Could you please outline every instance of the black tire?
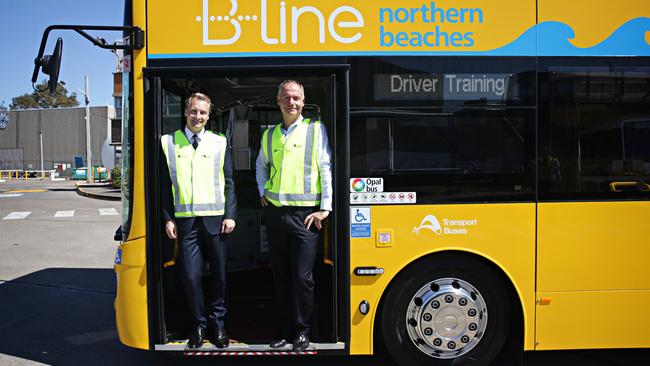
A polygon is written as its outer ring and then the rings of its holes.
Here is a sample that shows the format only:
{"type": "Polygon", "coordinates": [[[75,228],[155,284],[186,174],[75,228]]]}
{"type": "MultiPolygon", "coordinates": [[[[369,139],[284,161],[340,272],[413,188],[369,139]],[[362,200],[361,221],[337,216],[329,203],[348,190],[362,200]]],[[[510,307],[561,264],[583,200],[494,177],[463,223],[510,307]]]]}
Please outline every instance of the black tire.
{"type": "Polygon", "coordinates": [[[460,254],[440,254],[412,265],[397,277],[387,292],[381,313],[381,331],[387,350],[400,365],[481,365],[489,365],[503,347],[510,328],[511,301],[508,289],[498,273],[477,258],[460,254]]]}

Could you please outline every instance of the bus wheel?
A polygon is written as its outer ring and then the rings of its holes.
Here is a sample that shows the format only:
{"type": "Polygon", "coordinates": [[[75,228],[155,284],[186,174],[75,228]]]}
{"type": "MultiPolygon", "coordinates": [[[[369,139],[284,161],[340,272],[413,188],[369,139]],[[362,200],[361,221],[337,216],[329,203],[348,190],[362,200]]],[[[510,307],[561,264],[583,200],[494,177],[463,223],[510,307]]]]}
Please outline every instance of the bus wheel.
{"type": "Polygon", "coordinates": [[[496,356],[503,346],[510,328],[510,302],[508,291],[499,275],[476,258],[442,255],[434,259],[420,262],[404,271],[388,291],[382,309],[381,328],[386,347],[395,360],[402,365],[488,365],[496,356]]]}

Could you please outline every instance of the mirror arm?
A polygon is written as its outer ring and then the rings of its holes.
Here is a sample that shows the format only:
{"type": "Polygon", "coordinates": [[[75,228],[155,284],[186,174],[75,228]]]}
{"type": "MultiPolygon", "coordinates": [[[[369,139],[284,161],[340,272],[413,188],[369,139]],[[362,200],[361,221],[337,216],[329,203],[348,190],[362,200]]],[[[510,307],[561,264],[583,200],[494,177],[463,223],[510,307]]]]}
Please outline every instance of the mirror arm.
{"type": "Polygon", "coordinates": [[[35,65],[32,77],[32,83],[36,83],[38,77],[39,69],[42,64],[43,55],[49,34],[53,30],[74,30],[100,48],[114,50],[120,49],[123,50],[134,50],[144,48],[144,32],[140,27],[134,26],[103,26],[81,25],[51,25],[46,28],[43,34],[37,57],[34,61],[35,65]],[[93,31],[91,30],[106,31],[116,31],[129,32],[130,44],[125,45],[111,44],[106,44],[90,36],[86,31],[93,31]]]}

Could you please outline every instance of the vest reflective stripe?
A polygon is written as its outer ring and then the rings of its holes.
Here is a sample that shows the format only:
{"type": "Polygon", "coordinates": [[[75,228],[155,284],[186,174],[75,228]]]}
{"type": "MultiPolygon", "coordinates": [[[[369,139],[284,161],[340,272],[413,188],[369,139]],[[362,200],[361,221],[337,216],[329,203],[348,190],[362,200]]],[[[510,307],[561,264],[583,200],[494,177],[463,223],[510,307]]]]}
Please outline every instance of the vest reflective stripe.
{"type": "MultiPolygon", "coordinates": [[[[304,161],[309,163],[304,163],[304,171],[303,175],[304,179],[304,193],[311,193],[312,191],[311,181],[312,175],[312,159],[313,151],[314,129],[315,123],[308,123],[307,130],[305,148],[305,156],[304,161]]],[[[318,200],[320,200],[320,196],[319,194],[318,200]]]]}
{"type": "Polygon", "coordinates": [[[276,128],[280,128],[279,125],[273,127],[268,130],[267,135],[267,146],[266,155],[269,161],[269,166],[275,168],[273,160],[273,154],[271,154],[267,153],[270,151],[272,152],[272,141],[274,132],[276,128]]]}
{"type": "Polygon", "coordinates": [[[170,173],[170,176],[173,187],[173,191],[174,207],[180,206],[180,196],[174,192],[180,192],[180,189],[178,185],[176,162],[175,155],[176,157],[174,142],[174,135],[170,135],[171,138],[167,138],[167,146],[166,157],[170,173]],[[169,156],[175,157],[169,160],[169,156]]]}
{"type": "Polygon", "coordinates": [[[226,139],[207,130],[196,151],[192,146],[183,132],[179,130],[172,134],[162,136],[161,141],[169,169],[173,192],[175,217],[211,216],[224,215],[225,205],[223,166],[225,157],[226,139]]]}
{"type": "Polygon", "coordinates": [[[321,193],[309,194],[278,194],[265,189],[265,194],[267,197],[277,201],[320,201],[321,197],[321,193]]]}
{"type": "Polygon", "coordinates": [[[264,152],[269,162],[269,180],[265,186],[265,195],[275,206],[314,206],[320,204],[321,190],[318,168],[314,166],[319,163],[313,160],[320,146],[315,146],[315,141],[319,132],[320,121],[311,122],[306,118],[292,132],[288,137],[283,137],[280,125],[275,126],[265,131],[264,144],[264,152]],[[302,155],[302,168],[290,165],[289,169],[301,169],[301,172],[293,171],[287,172],[283,170],[284,162],[288,159],[292,165],[299,161],[296,154],[302,155]],[[274,157],[274,152],[279,154],[281,158],[274,157]],[[276,147],[275,152],[273,148],[274,142],[276,147]],[[300,146],[299,142],[305,142],[300,146]]]}

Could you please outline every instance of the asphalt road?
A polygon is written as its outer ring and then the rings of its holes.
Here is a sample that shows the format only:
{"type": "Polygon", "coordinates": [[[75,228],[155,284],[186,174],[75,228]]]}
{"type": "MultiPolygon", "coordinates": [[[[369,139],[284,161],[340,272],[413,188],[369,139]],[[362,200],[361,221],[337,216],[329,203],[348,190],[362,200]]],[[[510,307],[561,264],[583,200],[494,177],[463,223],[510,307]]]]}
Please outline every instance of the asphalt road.
{"type": "MultiPolygon", "coordinates": [[[[333,357],[311,358],[286,357],[270,358],[185,358],[131,349],[118,343],[114,322],[113,303],[115,289],[115,275],[112,268],[116,246],[111,237],[120,221],[120,202],[97,200],[79,196],[73,191],[42,191],[48,184],[0,182],[0,365],[182,365],[285,365],[395,365],[388,357],[333,357]]],[[[524,366],[597,366],[650,365],[650,350],[531,352],[524,354],[524,366]]],[[[69,189],[71,185],[60,183],[59,189],[69,189]]]]}

